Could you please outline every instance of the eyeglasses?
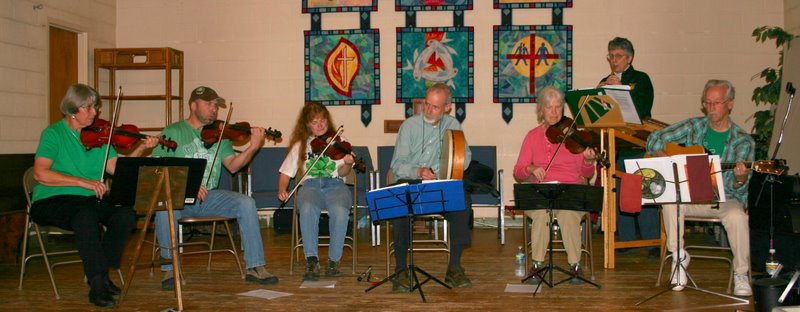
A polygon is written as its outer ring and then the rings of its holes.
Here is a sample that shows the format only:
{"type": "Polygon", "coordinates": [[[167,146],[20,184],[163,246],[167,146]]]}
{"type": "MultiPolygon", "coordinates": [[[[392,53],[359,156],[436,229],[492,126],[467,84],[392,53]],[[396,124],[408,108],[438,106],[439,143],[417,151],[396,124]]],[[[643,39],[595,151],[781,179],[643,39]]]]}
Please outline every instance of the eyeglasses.
{"type": "Polygon", "coordinates": [[[725,104],[731,100],[727,99],[724,99],[726,100],[718,101],[720,100],[715,101],[703,100],[702,103],[705,106],[717,106],[725,104]]]}
{"type": "Polygon", "coordinates": [[[613,60],[620,59],[624,58],[628,56],[627,54],[607,54],[607,56],[606,56],[608,60],[613,60]]]}

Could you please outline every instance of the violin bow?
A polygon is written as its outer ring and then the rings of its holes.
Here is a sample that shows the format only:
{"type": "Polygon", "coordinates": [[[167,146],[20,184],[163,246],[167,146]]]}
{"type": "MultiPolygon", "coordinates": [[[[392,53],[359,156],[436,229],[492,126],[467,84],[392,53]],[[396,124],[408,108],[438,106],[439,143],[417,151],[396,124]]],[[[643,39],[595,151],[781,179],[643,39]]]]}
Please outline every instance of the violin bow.
{"type": "MultiPolygon", "coordinates": [[[[316,157],[309,168],[313,168],[316,164],[326,152],[331,145],[336,141],[336,139],[344,130],[342,125],[340,125],[336,132],[330,139],[330,140],[320,153],[316,157]]],[[[286,200],[282,202],[278,209],[286,207],[285,206],[297,190],[302,183],[298,183],[303,180],[310,170],[305,170],[300,178],[291,191],[288,196],[286,200]]]]}
{"type": "Polygon", "coordinates": [[[111,129],[109,130],[109,134],[108,141],[106,145],[106,149],[100,178],[100,182],[104,182],[104,177],[107,165],[107,163],[110,151],[110,148],[112,144],[112,139],[114,127],[118,119],[120,108],[122,93],[122,87],[120,84],[114,106],[114,113],[112,116],[111,125],[111,129]]]}
{"type": "Polygon", "coordinates": [[[226,120],[222,123],[222,128],[217,139],[217,148],[215,151],[213,159],[212,157],[211,168],[209,174],[206,178],[206,180],[203,185],[207,187],[213,172],[215,166],[214,165],[218,156],[225,128],[229,122],[234,108],[233,105],[233,101],[229,105],[229,109],[227,113],[226,120]]]}

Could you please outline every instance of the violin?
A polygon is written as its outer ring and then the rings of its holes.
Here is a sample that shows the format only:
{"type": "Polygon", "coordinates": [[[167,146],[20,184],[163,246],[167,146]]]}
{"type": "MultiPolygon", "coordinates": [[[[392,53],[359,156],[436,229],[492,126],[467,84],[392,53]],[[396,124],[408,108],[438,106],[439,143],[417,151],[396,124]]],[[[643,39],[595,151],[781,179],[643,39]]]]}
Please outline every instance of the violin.
{"type": "MultiPolygon", "coordinates": [[[[129,124],[123,124],[118,127],[114,127],[113,136],[111,136],[111,122],[97,117],[91,125],[81,129],[80,138],[81,142],[87,150],[98,147],[109,143],[109,137],[111,137],[111,144],[116,148],[125,150],[130,149],[140,140],[149,137],[140,133],[137,126],[129,124]]],[[[159,144],[164,148],[174,151],[177,147],[177,143],[162,136],[159,140],[159,144]]]]}
{"type": "MultiPolygon", "coordinates": [[[[591,134],[587,131],[577,130],[572,119],[563,115],[559,122],[548,127],[545,134],[549,142],[556,144],[563,142],[563,144],[567,150],[574,154],[583,153],[587,148],[591,146],[591,134]]],[[[603,152],[596,157],[596,158],[602,165],[607,167],[609,163],[603,152]]]]}
{"type": "Polygon", "coordinates": [[[581,153],[591,144],[591,136],[587,131],[577,130],[575,127],[572,119],[563,115],[562,118],[556,123],[548,127],[546,131],[546,137],[550,143],[557,144],[563,141],[564,146],[572,153],[575,154],[581,153]]]}
{"type": "Polygon", "coordinates": [[[352,151],[352,145],[348,142],[341,140],[341,136],[336,136],[336,131],[329,131],[313,139],[310,144],[313,152],[318,154],[322,152],[329,143],[331,138],[335,136],[335,140],[326,151],[326,155],[333,160],[340,160],[348,154],[354,156],[354,163],[353,168],[359,172],[366,172],[366,166],[362,160],[356,158],[352,151]]]}
{"type": "MultiPolygon", "coordinates": [[[[201,131],[201,136],[206,148],[209,148],[219,140],[221,134],[221,139],[228,139],[234,141],[239,141],[247,139],[251,133],[250,131],[251,127],[248,122],[240,122],[226,125],[224,130],[222,127],[223,121],[217,120],[203,127],[201,131]]],[[[265,138],[275,141],[281,138],[282,134],[280,131],[270,128],[265,129],[265,138]]]]}

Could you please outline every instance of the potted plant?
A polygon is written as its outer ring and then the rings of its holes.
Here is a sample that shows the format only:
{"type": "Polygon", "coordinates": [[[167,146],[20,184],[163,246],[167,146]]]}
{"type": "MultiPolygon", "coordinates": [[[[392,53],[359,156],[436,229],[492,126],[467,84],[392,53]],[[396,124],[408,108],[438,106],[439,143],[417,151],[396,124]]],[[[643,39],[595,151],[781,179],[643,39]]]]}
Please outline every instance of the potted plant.
{"type": "Polygon", "coordinates": [[[769,39],[775,41],[776,47],[779,51],[779,58],[777,68],[768,67],[752,77],[752,79],[763,78],[766,84],[755,88],[751,99],[758,105],[763,104],[768,105],[767,109],[755,112],[753,116],[754,124],[751,133],[756,143],[755,159],[766,159],[774,126],[775,111],[777,106],[782,88],[782,74],[784,55],[784,44],[789,48],[791,42],[796,36],[779,27],[762,26],[754,29],[752,36],[756,38],[756,42],[763,42],[769,39]]]}

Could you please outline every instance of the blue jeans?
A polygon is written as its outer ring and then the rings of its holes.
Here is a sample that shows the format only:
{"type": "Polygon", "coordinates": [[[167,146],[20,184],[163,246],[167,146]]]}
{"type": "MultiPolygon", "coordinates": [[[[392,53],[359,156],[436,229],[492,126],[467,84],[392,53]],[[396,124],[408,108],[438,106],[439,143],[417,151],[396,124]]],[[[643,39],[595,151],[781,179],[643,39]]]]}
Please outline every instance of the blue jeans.
{"type": "Polygon", "coordinates": [[[329,260],[340,261],[342,256],[344,243],[352,205],[352,195],[347,186],[341,179],[325,178],[309,178],[302,183],[302,187],[298,190],[297,201],[299,213],[299,219],[305,257],[318,256],[319,226],[320,215],[322,209],[327,209],[329,216],[330,243],[328,250],[329,260]]]}
{"type": "MultiPolygon", "coordinates": [[[[245,262],[247,269],[265,265],[263,240],[262,240],[255,201],[251,197],[232,191],[215,189],[209,191],[205,201],[192,205],[186,205],[183,210],[174,210],[175,221],[183,217],[218,216],[236,218],[239,226],[245,262]]],[[[168,216],[166,211],[158,211],[155,218],[157,239],[161,247],[161,257],[165,259],[171,259],[168,216]]],[[[162,271],[172,270],[172,265],[162,265],[162,271]]]]}

